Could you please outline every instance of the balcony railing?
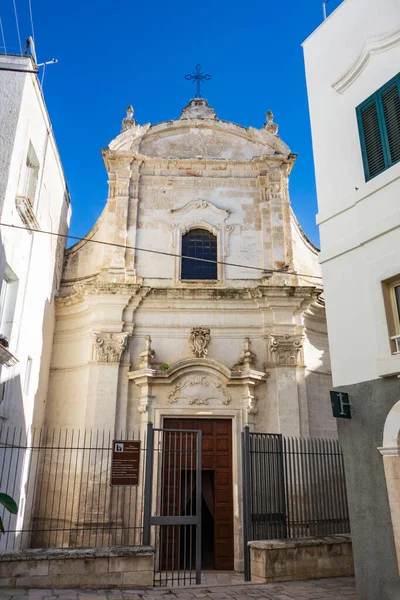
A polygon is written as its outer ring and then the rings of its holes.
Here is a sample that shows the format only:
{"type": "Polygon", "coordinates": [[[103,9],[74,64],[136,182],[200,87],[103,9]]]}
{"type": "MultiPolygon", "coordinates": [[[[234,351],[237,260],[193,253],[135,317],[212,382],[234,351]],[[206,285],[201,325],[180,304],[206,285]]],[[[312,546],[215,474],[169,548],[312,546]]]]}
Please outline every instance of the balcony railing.
{"type": "Polygon", "coordinates": [[[0,343],[0,364],[5,366],[8,367],[14,366],[18,361],[18,359],[9,351],[7,347],[0,343]]]}
{"type": "Polygon", "coordinates": [[[16,196],[16,207],[19,215],[21,219],[28,229],[41,229],[35,215],[31,204],[30,199],[24,196],[16,196]]]}
{"type": "Polygon", "coordinates": [[[400,334],[393,336],[391,338],[395,343],[395,348],[394,354],[400,354],[400,334]]]}

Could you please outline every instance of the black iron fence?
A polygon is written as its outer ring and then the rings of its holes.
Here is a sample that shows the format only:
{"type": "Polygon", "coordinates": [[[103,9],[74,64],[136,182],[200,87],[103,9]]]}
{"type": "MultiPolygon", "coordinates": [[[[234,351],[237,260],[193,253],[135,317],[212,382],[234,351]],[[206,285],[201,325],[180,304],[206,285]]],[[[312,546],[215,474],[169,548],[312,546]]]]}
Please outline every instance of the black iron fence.
{"type": "MultiPolygon", "coordinates": [[[[6,533],[0,537],[0,549],[17,550],[27,548],[75,548],[120,545],[143,545],[143,534],[144,468],[146,449],[145,439],[142,440],[139,479],[139,485],[134,487],[110,487],[110,480],[113,434],[109,431],[87,431],[56,429],[34,429],[27,432],[18,428],[3,428],[0,432],[0,491],[11,495],[19,505],[18,515],[12,515],[3,508],[0,512],[6,533]]],[[[140,438],[132,432],[121,432],[120,439],[132,440],[140,438]]]]}
{"type": "Polygon", "coordinates": [[[250,433],[246,426],[242,435],[243,497],[245,578],[249,581],[250,573],[249,556],[247,544],[250,540],[278,539],[317,536],[345,533],[350,531],[344,468],[342,452],[338,441],[333,439],[307,438],[285,438],[278,434],[250,433]]]}

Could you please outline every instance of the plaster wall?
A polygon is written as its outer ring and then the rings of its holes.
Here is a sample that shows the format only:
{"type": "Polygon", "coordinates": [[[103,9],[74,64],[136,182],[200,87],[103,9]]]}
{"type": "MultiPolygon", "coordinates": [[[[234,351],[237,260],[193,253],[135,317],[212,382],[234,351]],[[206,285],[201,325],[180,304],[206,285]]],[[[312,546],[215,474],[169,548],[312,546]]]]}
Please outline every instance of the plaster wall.
{"type": "MultiPolygon", "coordinates": [[[[60,284],[64,242],[54,236],[2,227],[1,237],[2,247],[0,266],[0,280],[3,281],[6,264],[18,281],[9,348],[19,361],[13,368],[1,367],[1,382],[5,383],[3,401],[0,405],[0,418],[10,426],[28,427],[43,424],[54,325],[54,294],[60,284]],[[29,386],[26,379],[28,357],[32,358],[29,386]]],[[[7,80],[13,77],[17,83],[10,87],[21,88],[21,97],[9,97],[10,110],[13,115],[17,110],[18,118],[10,120],[9,125],[14,121],[14,130],[8,132],[9,150],[5,149],[5,155],[10,160],[1,222],[25,227],[16,207],[16,196],[21,193],[21,181],[30,142],[33,146],[39,162],[38,182],[35,197],[32,201],[36,218],[42,230],[66,233],[70,215],[69,197],[56,145],[38,81],[35,75],[8,72],[7,80]]],[[[34,69],[32,59],[19,57],[0,57],[17,64],[24,63],[24,69],[34,69]]],[[[10,88],[5,81],[5,97],[10,88]]]]}
{"type": "Polygon", "coordinates": [[[352,384],[400,372],[400,355],[391,355],[381,282],[399,273],[400,209],[398,199],[400,192],[400,164],[395,165],[369,181],[365,181],[355,108],[399,72],[400,59],[400,0],[370,1],[367,8],[362,0],[345,0],[339,7],[303,44],[304,50],[313,142],[319,209],[317,220],[320,228],[321,246],[320,261],[323,271],[334,385],[352,384]]]}
{"type": "Polygon", "coordinates": [[[0,88],[2,92],[2,100],[0,108],[0,145],[2,157],[0,165],[0,214],[1,214],[6,192],[9,174],[10,164],[16,131],[25,80],[25,75],[6,70],[8,68],[18,68],[25,69],[29,68],[31,64],[29,58],[17,57],[0,56],[0,88]]]}
{"type": "Polygon", "coordinates": [[[397,378],[385,378],[377,380],[364,382],[340,389],[349,393],[352,404],[352,419],[338,421],[338,433],[344,456],[355,571],[358,597],[363,600],[393,600],[400,595],[400,584],[393,527],[397,522],[392,524],[383,460],[377,448],[382,445],[384,427],[387,416],[399,397],[399,384],[397,378]]]}

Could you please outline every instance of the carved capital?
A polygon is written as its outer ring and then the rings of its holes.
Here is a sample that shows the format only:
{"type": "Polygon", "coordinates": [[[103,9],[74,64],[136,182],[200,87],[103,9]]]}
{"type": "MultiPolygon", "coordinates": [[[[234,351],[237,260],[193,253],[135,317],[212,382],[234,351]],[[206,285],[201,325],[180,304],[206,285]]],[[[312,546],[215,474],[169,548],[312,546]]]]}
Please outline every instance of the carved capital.
{"type": "Polygon", "coordinates": [[[129,335],[128,333],[98,332],[94,334],[94,356],[96,361],[100,362],[119,363],[127,342],[129,335]]]}
{"type": "Polygon", "coordinates": [[[210,333],[210,329],[205,327],[193,327],[190,332],[189,341],[191,350],[194,355],[198,358],[205,358],[208,353],[208,346],[210,342],[211,338],[210,333]]]}
{"type": "Polygon", "coordinates": [[[283,335],[270,335],[268,340],[269,352],[269,366],[298,366],[299,362],[299,354],[303,344],[303,335],[293,335],[285,334],[283,335]]]}

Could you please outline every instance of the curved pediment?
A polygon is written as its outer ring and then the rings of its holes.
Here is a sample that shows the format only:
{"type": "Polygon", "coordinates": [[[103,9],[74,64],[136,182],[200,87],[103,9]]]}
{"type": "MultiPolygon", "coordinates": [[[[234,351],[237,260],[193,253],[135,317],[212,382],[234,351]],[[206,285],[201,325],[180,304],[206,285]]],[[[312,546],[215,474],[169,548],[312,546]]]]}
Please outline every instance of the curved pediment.
{"type": "Polygon", "coordinates": [[[122,133],[109,144],[109,150],[120,153],[133,153],[150,157],[172,159],[185,159],[196,158],[246,161],[259,156],[288,155],[291,149],[277,136],[264,129],[246,128],[228,122],[211,119],[180,119],[175,121],[164,122],[153,126],[135,126],[122,133]]]}

